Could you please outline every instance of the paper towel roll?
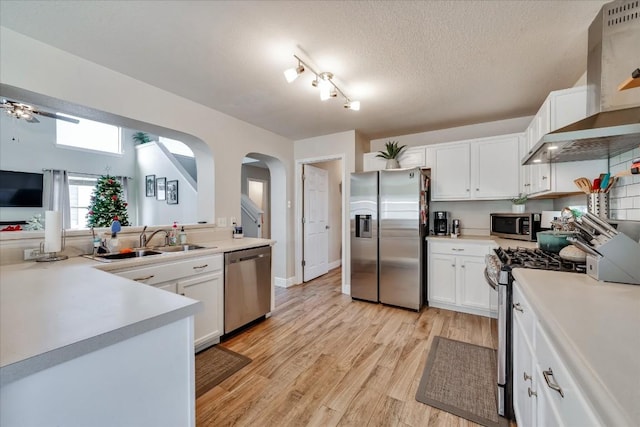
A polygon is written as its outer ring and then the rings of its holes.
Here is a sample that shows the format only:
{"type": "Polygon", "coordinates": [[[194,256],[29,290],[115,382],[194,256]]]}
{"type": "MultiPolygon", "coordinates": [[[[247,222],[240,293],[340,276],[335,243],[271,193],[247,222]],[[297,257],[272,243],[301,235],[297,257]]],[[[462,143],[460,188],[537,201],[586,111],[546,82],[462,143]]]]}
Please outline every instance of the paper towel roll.
{"type": "Polygon", "coordinates": [[[61,213],[58,211],[45,211],[45,231],[44,252],[47,253],[59,252],[61,249],[61,238],[62,230],[61,213]]]}

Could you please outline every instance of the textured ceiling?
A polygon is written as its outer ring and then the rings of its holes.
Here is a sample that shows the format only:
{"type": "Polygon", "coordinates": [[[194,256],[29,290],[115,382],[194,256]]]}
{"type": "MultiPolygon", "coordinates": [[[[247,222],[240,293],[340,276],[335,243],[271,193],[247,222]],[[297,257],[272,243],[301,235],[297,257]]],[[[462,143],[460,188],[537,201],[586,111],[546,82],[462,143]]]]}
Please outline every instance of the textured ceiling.
{"type": "Polygon", "coordinates": [[[294,140],[353,129],[372,139],[534,114],[550,90],[572,86],[586,69],[587,29],[604,1],[195,1],[0,1],[0,25],[294,140]],[[312,74],[307,72],[290,85],[283,78],[282,70],[295,66],[294,52],[320,71],[332,71],[336,82],[350,98],[362,101],[360,112],[344,110],[340,98],[321,102],[317,90],[311,87],[312,74]]]}

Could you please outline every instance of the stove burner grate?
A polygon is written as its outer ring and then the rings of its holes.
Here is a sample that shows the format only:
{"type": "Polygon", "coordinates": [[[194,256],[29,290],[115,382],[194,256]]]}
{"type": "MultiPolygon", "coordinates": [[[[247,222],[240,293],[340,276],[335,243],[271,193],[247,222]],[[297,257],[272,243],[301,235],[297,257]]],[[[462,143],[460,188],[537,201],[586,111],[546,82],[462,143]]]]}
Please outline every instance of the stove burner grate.
{"type": "Polygon", "coordinates": [[[505,249],[501,248],[496,249],[495,251],[502,265],[507,265],[513,267],[529,268],[558,271],[586,273],[586,266],[584,262],[575,262],[562,259],[558,254],[537,249],[517,247],[515,248],[509,248],[505,249]]]}

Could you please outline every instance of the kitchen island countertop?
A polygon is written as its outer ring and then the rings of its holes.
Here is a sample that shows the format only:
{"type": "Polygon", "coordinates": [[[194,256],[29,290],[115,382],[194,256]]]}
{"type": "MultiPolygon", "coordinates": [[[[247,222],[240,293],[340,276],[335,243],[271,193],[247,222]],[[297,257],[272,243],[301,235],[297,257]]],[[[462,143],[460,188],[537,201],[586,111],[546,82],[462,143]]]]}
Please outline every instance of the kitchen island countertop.
{"type": "Polygon", "coordinates": [[[514,278],[531,304],[541,326],[550,339],[573,377],[606,425],[640,425],[640,340],[640,286],[602,282],[596,280],[585,274],[515,268],[513,272],[514,278]]]}
{"type": "Polygon", "coordinates": [[[0,386],[96,350],[192,315],[201,309],[203,303],[108,273],[114,270],[185,258],[233,251],[246,248],[273,244],[273,240],[245,238],[211,242],[208,249],[171,253],[114,262],[107,264],[81,257],[72,257],[67,260],[51,263],[28,262],[1,266],[0,275],[0,386]]]}

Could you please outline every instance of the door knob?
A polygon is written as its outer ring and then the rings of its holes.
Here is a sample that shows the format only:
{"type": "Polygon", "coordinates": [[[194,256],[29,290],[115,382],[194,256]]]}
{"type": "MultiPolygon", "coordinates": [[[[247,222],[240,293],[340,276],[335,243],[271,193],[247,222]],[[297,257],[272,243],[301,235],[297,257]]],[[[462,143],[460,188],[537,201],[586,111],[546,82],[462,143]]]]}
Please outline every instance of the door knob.
{"type": "Polygon", "coordinates": [[[329,230],[327,229],[330,229],[330,227],[331,226],[327,225],[326,224],[325,229],[329,230]]]}

